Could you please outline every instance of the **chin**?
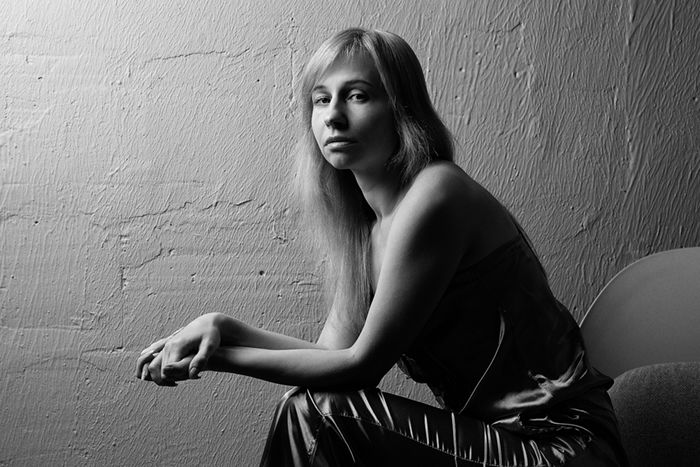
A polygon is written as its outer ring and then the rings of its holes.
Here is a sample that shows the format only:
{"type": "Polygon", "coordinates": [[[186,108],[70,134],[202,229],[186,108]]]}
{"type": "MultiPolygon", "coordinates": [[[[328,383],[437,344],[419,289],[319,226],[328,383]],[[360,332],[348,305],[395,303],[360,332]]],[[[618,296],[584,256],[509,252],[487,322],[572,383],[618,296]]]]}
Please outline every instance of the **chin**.
{"type": "Polygon", "coordinates": [[[333,167],[338,170],[347,170],[351,168],[352,164],[353,158],[347,154],[341,153],[337,153],[325,154],[324,155],[325,160],[333,167]]]}

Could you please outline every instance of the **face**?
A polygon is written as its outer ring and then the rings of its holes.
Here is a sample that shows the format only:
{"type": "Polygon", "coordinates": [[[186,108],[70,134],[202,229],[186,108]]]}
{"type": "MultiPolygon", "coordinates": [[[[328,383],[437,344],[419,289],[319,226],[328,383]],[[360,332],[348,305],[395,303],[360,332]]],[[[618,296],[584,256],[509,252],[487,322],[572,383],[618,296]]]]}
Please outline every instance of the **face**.
{"type": "Polygon", "coordinates": [[[378,73],[371,59],[362,55],[348,58],[340,58],[333,63],[318,80],[312,92],[312,129],[317,143],[325,159],[337,169],[350,169],[357,173],[372,171],[384,171],[387,161],[397,149],[398,142],[391,105],[381,83],[378,73]]]}

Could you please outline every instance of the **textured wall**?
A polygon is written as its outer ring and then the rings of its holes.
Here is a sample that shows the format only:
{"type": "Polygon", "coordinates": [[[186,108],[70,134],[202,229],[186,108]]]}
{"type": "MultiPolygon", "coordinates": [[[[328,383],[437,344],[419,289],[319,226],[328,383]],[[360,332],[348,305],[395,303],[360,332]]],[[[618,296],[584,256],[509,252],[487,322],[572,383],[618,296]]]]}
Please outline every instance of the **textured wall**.
{"type": "MultiPolygon", "coordinates": [[[[324,37],[342,27],[356,25],[389,29],[405,37],[421,57],[436,105],[458,140],[460,164],[510,206],[530,233],[549,271],[556,292],[579,317],[610,276],[635,259],[658,250],[700,244],[700,183],[699,6],[693,2],[595,2],[598,10],[585,9],[589,2],[460,1],[404,2],[382,0],[281,2],[265,5],[256,0],[227,2],[35,1],[0,2],[0,410],[0,465],[222,465],[254,465],[260,452],[273,404],[285,388],[230,375],[207,374],[202,380],[166,389],[137,381],[131,374],[140,348],[204,311],[223,311],[268,328],[312,339],[321,324],[319,263],[310,255],[286,189],[295,124],[291,91],[305,59],[324,37]]],[[[393,371],[384,387],[421,398],[426,395],[393,371]]]]}

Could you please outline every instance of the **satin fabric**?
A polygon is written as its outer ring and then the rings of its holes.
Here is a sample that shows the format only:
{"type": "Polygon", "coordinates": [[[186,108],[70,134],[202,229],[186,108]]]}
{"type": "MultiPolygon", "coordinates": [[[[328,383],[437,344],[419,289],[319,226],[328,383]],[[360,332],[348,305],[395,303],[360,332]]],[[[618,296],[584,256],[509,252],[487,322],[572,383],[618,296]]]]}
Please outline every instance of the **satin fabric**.
{"type": "Polygon", "coordinates": [[[511,424],[511,430],[517,430],[519,414],[529,411],[538,411],[598,386],[610,387],[612,379],[599,373],[589,365],[579,328],[568,310],[555,299],[539,261],[522,235],[497,249],[476,264],[460,271],[452,280],[441,301],[416,341],[399,362],[399,367],[414,380],[428,384],[440,405],[450,410],[472,416],[491,423],[511,424]]]}
{"type": "Polygon", "coordinates": [[[381,466],[561,466],[621,466],[616,446],[606,443],[605,439],[615,436],[615,422],[607,395],[603,390],[590,391],[585,397],[574,399],[542,416],[526,420],[531,433],[527,438],[502,427],[383,392],[377,389],[342,392],[316,392],[297,387],[285,395],[277,408],[261,463],[262,467],[381,466]]]}
{"type": "Polygon", "coordinates": [[[488,465],[493,466],[574,465],[625,465],[615,419],[606,391],[613,381],[590,366],[578,326],[566,308],[553,297],[544,271],[523,233],[497,249],[478,262],[458,270],[418,338],[397,363],[414,380],[428,384],[443,410],[368,389],[357,393],[296,391],[289,394],[278,408],[262,465],[332,465],[488,465]],[[600,464],[591,461],[591,456],[603,459],[600,464]]]}

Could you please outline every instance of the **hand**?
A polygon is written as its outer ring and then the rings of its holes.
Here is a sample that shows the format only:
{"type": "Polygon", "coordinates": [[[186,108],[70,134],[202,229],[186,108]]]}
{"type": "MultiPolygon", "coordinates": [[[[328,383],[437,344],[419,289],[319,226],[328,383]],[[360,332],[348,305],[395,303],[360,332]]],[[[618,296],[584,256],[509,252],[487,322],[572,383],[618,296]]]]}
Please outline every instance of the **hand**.
{"type": "Polygon", "coordinates": [[[200,372],[206,368],[207,361],[220,345],[221,338],[214,314],[208,314],[199,317],[180,330],[165,338],[155,342],[143,351],[137,362],[137,376],[145,380],[151,379],[158,384],[165,385],[174,385],[174,381],[197,378],[200,372]]]}
{"type": "MultiPolygon", "coordinates": [[[[163,377],[162,368],[162,353],[154,353],[151,361],[142,368],[142,379],[155,382],[158,386],[165,386],[172,387],[177,386],[176,381],[180,381],[190,379],[187,368],[186,368],[177,372],[171,372],[167,378],[163,377]]],[[[183,359],[184,365],[187,366],[191,362],[192,356],[188,356],[183,359]]]]}
{"type": "Polygon", "coordinates": [[[137,360],[137,364],[136,377],[146,381],[153,381],[157,383],[160,381],[160,377],[156,380],[152,378],[150,364],[153,363],[154,370],[157,366],[160,375],[160,363],[162,359],[159,355],[167,341],[182,330],[184,328],[180,328],[170,335],[150,344],[148,347],[141,351],[140,355],[137,360]],[[156,358],[159,361],[155,362],[156,358]]]}

